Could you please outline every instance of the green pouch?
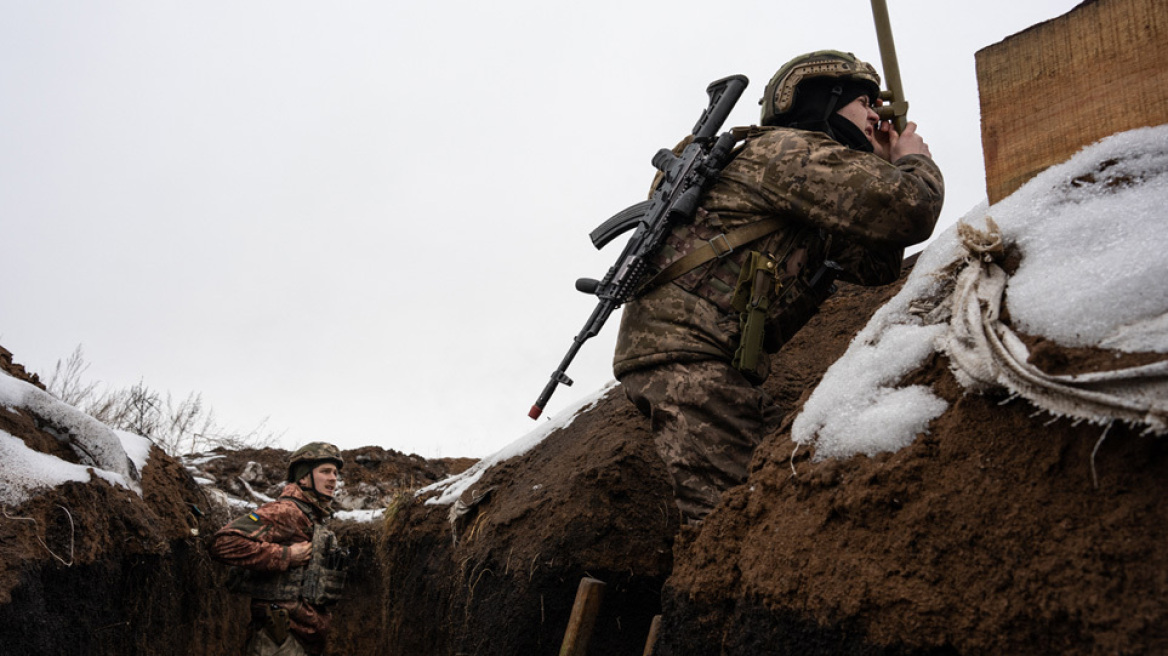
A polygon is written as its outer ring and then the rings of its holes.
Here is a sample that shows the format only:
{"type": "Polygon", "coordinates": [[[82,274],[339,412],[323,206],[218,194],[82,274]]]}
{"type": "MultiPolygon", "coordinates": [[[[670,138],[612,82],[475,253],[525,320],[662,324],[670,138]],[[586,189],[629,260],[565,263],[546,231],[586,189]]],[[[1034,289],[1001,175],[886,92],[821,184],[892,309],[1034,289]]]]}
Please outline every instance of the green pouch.
{"type": "Polygon", "coordinates": [[[766,378],[767,372],[761,370],[763,362],[762,356],[768,309],[778,287],[777,262],[767,255],[756,251],[751,251],[744,262],[731,301],[731,307],[739,313],[739,343],[731,364],[753,382],[758,383],[766,378]]]}
{"type": "Polygon", "coordinates": [[[826,262],[808,282],[801,276],[796,276],[787,282],[772,304],[774,312],[769,325],[769,330],[764,342],[764,348],[769,352],[775,352],[798,332],[819,310],[820,305],[835,292],[834,280],[839,269],[835,262],[826,262]]]}

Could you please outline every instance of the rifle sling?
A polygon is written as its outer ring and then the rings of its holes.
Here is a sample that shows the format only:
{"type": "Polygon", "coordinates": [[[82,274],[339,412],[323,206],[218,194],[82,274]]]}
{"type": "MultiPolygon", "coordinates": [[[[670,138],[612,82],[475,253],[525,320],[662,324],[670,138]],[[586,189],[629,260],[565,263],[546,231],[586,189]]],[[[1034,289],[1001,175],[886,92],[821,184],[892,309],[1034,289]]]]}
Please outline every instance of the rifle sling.
{"type": "Polygon", "coordinates": [[[668,266],[642,286],[643,291],[671,281],[716,258],[725,257],[741,246],[779,230],[785,223],[779,219],[770,218],[740,228],[729,233],[723,233],[708,241],[668,266]]]}

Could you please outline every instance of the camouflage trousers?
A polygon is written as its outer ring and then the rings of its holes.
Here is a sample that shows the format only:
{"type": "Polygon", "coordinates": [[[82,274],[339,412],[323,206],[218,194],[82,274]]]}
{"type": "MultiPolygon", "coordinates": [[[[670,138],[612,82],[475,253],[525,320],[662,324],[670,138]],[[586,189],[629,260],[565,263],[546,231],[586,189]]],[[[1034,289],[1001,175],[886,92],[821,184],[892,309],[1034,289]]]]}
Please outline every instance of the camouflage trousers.
{"type": "Polygon", "coordinates": [[[649,418],[656,448],[672,478],[677,505],[685,521],[701,520],[718,504],[724,491],[745,481],[753,452],[775,415],[772,399],[763,389],[752,384],[738,371],[725,362],[716,359],[696,362],[667,364],[626,373],[620,381],[629,399],[649,418]]]}

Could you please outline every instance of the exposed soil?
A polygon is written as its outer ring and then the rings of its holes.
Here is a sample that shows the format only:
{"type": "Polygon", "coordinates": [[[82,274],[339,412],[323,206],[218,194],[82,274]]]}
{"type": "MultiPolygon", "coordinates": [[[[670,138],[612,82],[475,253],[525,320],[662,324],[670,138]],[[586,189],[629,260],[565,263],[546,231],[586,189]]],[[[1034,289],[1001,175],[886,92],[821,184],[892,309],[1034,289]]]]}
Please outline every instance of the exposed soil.
{"type": "Polygon", "coordinates": [[[388,523],[383,555],[393,593],[386,610],[385,653],[450,654],[533,654],[558,653],[579,581],[587,575],[607,583],[602,611],[597,620],[591,654],[640,653],[653,616],[660,612],[659,592],[672,566],[672,544],[678,521],[669,483],[640,414],[620,395],[611,394],[593,410],[578,416],[565,430],[554,433],[531,452],[491,470],[463,498],[473,509],[452,523],[448,520],[450,506],[427,506],[424,499],[411,499],[388,523]]]}
{"type": "MultiPolygon", "coordinates": [[[[1053,419],[1020,400],[964,394],[940,356],[913,375],[948,400],[952,407],[910,446],[894,454],[815,463],[805,449],[795,453],[785,424],[759,446],[748,483],[732,491],[700,528],[681,530],[665,472],[653,449],[646,422],[617,389],[530,451],[488,471],[463,497],[464,515],[412,492],[472,463],[471,459],[431,461],[376,447],[347,451],[342,508],[387,508],[381,521],[336,523],[341,540],[356,550],[345,600],[337,604],[332,654],[482,655],[558,654],[578,584],[585,575],[607,583],[589,654],[642,655],[653,615],[664,615],[655,654],[1152,654],[1168,652],[1168,476],[1168,445],[1118,425],[1108,430],[1053,419]]],[[[256,503],[276,493],[288,452],[265,450],[214,453],[180,462],[156,450],[143,474],[143,496],[100,482],[64,486],[6,513],[37,520],[0,519],[0,642],[30,654],[231,654],[243,640],[244,602],[223,590],[223,570],[206,557],[204,539],[238,511],[225,505],[226,495],[256,503]]],[[[776,358],[768,389],[790,418],[870,315],[897,291],[845,286],[776,358]]],[[[1052,373],[1070,373],[1106,360],[1118,367],[1164,357],[1073,349],[1032,338],[1033,362],[1052,373]]],[[[39,450],[63,457],[71,454],[28,413],[0,412],[0,428],[39,450]]],[[[9,358],[0,357],[5,372],[17,371],[9,358]]]]}
{"type": "Polygon", "coordinates": [[[661,654],[834,654],[838,653],[1075,654],[1151,654],[1168,650],[1164,591],[1168,589],[1168,511],[1164,509],[1166,446],[1162,439],[1144,438],[1116,426],[1092,457],[1103,430],[1035,416],[1025,402],[963,395],[943,362],[937,361],[918,374],[920,382],[932,382],[955,406],[908,449],[880,457],[811,463],[806,453],[796,454],[792,472],[790,435],[775,436],[757,455],[749,486],[735,490],[698,536],[678,550],[676,568],[666,591],[666,633],[661,654]],[[1092,462],[1100,483],[1093,485],[1092,462]]]}
{"type": "MultiPolygon", "coordinates": [[[[286,471],[287,451],[273,449],[215,452],[187,458],[187,465],[155,448],[142,472],[142,495],[99,479],[57,487],[15,508],[5,507],[0,522],[0,637],[1,653],[34,655],[215,654],[241,653],[248,619],[247,600],[225,591],[226,569],[210,560],[205,547],[207,537],[243,510],[226,505],[227,494],[255,505],[278,493],[286,471]]],[[[334,654],[375,654],[381,649],[374,610],[383,606],[384,579],[375,548],[380,522],[337,522],[337,534],[355,552],[348,589],[353,595],[338,605],[336,638],[330,650],[334,654]]],[[[427,460],[376,447],[346,451],[345,494],[337,497],[346,509],[376,509],[401,491],[414,489],[466,468],[474,459],[427,460]]],[[[74,463],[79,460],[66,441],[53,436],[41,419],[23,408],[0,408],[0,430],[23,440],[28,447],[74,463]]],[[[10,353],[0,347],[0,370],[43,388],[37,377],[13,362],[10,353]]]]}
{"type": "MultiPolygon", "coordinates": [[[[1168,652],[1168,547],[1168,511],[1161,502],[1167,492],[1168,444],[1117,424],[1108,431],[1040,414],[1025,401],[964,394],[942,356],[936,356],[908,381],[930,386],[952,405],[913,445],[894,454],[813,463],[807,450],[796,451],[787,429],[769,437],[756,453],[748,485],[733,490],[697,534],[685,534],[675,553],[676,567],[663,592],[665,614],[658,654],[1151,654],[1168,652]]],[[[880,295],[854,289],[834,299],[783,353],[773,372],[781,378],[795,371],[802,386],[842,353],[851,332],[865,323],[880,295]]],[[[1165,359],[1163,354],[1123,354],[1093,349],[1067,349],[1041,338],[1028,338],[1034,365],[1056,374],[1119,368],[1165,359]]]]}
{"type": "MultiPolygon", "coordinates": [[[[391,568],[392,588],[403,593],[391,601],[388,612],[391,622],[385,645],[402,647],[402,653],[469,654],[558,653],[579,581],[586,574],[609,584],[589,653],[642,655],[653,614],[661,613],[661,587],[673,568],[673,547],[680,523],[665,470],[653,449],[647,423],[617,388],[563,431],[555,433],[526,455],[488,472],[462,499],[469,504],[482,495],[472,511],[450,527],[447,506],[427,506],[419,499],[404,507],[390,525],[384,560],[391,568]],[[419,636],[415,628],[433,617],[449,617],[449,625],[419,636]]],[[[871,314],[896,291],[845,286],[815,320],[818,339],[805,341],[779,358],[767,388],[783,408],[791,411],[871,314]]],[[[675,633],[682,645],[691,638],[675,633]]]]}

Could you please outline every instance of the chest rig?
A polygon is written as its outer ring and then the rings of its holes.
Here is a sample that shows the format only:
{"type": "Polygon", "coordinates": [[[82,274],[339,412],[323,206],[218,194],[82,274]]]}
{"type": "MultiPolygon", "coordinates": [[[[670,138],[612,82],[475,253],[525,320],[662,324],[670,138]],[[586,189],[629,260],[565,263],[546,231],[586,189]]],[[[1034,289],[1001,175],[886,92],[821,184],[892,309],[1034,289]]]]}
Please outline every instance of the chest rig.
{"type": "MultiPolygon", "coordinates": [[[[229,572],[227,586],[231,592],[269,601],[294,601],[301,599],[313,605],[327,605],[340,601],[345,582],[348,551],[340,548],[335,533],[324,524],[314,523],[310,561],[306,566],[290,568],[282,572],[263,572],[241,567],[232,567],[229,572]]],[[[298,499],[290,498],[310,519],[312,515],[312,508],[298,499]]]]}

